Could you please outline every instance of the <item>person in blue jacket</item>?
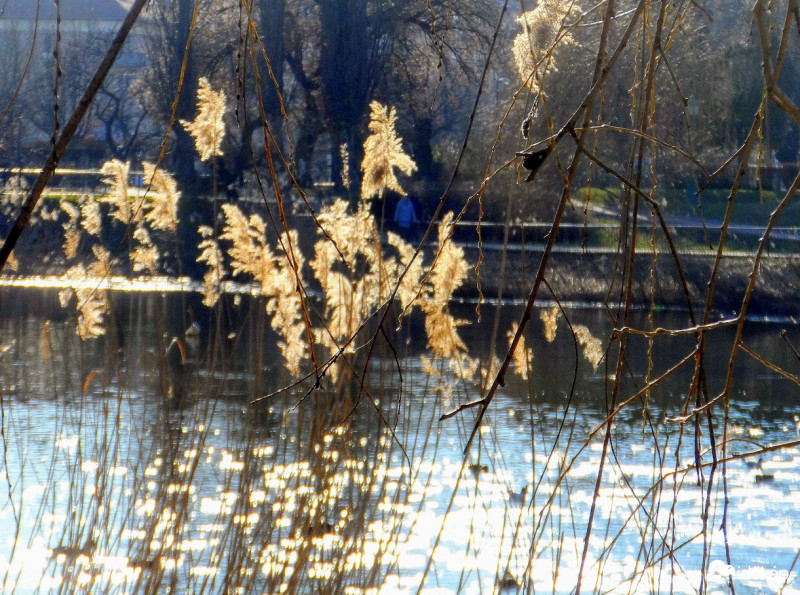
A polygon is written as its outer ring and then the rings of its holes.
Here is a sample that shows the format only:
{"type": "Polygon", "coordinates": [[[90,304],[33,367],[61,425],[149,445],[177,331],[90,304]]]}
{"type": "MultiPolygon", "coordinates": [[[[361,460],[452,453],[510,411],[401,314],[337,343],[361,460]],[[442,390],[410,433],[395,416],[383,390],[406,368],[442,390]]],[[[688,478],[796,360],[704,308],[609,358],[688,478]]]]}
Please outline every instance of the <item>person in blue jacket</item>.
{"type": "Polygon", "coordinates": [[[411,238],[415,230],[415,227],[418,221],[413,203],[408,196],[402,196],[395,209],[394,219],[401,236],[407,239],[411,238]]]}

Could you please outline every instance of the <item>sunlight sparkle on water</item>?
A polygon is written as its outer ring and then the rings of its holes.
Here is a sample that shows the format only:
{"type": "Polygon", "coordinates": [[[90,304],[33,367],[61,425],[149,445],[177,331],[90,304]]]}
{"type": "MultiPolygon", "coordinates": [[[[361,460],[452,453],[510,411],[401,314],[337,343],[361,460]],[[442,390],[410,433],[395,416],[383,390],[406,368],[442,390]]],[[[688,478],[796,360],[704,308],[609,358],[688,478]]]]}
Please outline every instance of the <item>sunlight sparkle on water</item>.
{"type": "Polygon", "coordinates": [[[236,460],[233,453],[227,451],[223,451],[221,457],[219,464],[220,470],[225,471],[239,471],[243,470],[245,465],[243,461],[236,460]]]}
{"type": "Polygon", "coordinates": [[[142,529],[124,529],[121,534],[122,539],[134,541],[143,541],[147,536],[147,532],[142,529]]]}
{"type": "Polygon", "coordinates": [[[81,471],[85,473],[94,473],[98,468],[100,464],[96,461],[83,461],[81,464],[81,471]]]}
{"type": "Polygon", "coordinates": [[[55,445],[56,447],[65,451],[69,454],[74,454],[79,444],[80,439],[79,436],[66,436],[62,434],[56,438],[55,445]]]}
{"type": "Polygon", "coordinates": [[[259,521],[260,517],[259,513],[255,512],[252,512],[246,515],[234,515],[232,520],[234,524],[239,525],[254,525],[259,521]]]}
{"type": "Polygon", "coordinates": [[[252,452],[253,456],[260,458],[264,458],[269,457],[273,455],[275,451],[274,447],[269,445],[264,446],[253,447],[252,452]]]}
{"type": "Polygon", "coordinates": [[[250,504],[253,506],[258,506],[266,501],[267,495],[266,491],[260,489],[251,491],[248,496],[250,504]]]}
{"type": "Polygon", "coordinates": [[[220,498],[204,497],[200,499],[200,504],[199,509],[201,514],[213,515],[228,514],[232,513],[232,508],[231,504],[220,498]]]}
{"type": "MultiPolygon", "coordinates": [[[[44,485],[19,484],[18,493],[33,503],[45,500],[40,533],[54,549],[62,542],[58,529],[70,522],[69,507],[77,501],[109,525],[109,534],[98,535],[98,551],[83,571],[125,591],[125,580],[156,570],[177,569],[181,589],[222,582],[211,580],[228,572],[230,545],[243,536],[255,536],[234,571],[240,577],[255,572],[254,585],[267,576],[287,587],[294,572],[305,589],[325,588],[324,579],[345,572],[360,576],[389,572],[379,592],[454,592],[464,572],[463,593],[495,591],[498,568],[506,564],[519,585],[529,578],[538,591],[571,591],[583,548],[583,527],[589,507],[594,504],[603,526],[590,539],[584,586],[610,593],[656,591],[669,586],[664,573],[645,571],[631,577],[638,559],[639,529],[650,522],[669,527],[671,506],[646,508],[640,500],[670,467],[653,467],[653,451],[642,443],[638,424],[632,430],[633,439],[615,444],[621,463],[609,457],[598,498],[592,500],[602,442],[595,439],[563,480],[552,504],[543,505],[555,488],[559,470],[583,444],[560,443],[562,451],[521,436],[515,415],[498,415],[508,427],[496,426],[465,463],[490,466],[476,478],[464,467],[462,427],[444,424],[428,437],[435,440],[436,457],[404,443],[413,462],[410,466],[392,439],[376,432],[364,437],[358,424],[310,439],[306,428],[282,427],[280,431],[244,438],[237,432],[242,418],[242,403],[218,402],[219,419],[202,412],[202,403],[181,413],[180,422],[189,434],[172,445],[165,441],[151,462],[152,449],[139,461],[136,452],[121,452],[119,459],[102,464],[101,447],[85,429],[77,433],[67,424],[59,435],[59,456],[80,451],[85,459],[74,457],[70,470],[81,482],[71,485],[62,478],[44,485]],[[522,485],[527,485],[530,508],[511,501],[522,485]],[[145,560],[129,563],[112,548],[139,553],[145,560]],[[280,440],[280,433],[299,437],[299,447],[280,440]],[[431,559],[434,563],[421,589],[422,571],[431,559]],[[124,515],[101,504],[110,503],[132,515],[124,515]],[[547,521],[535,536],[534,527],[543,517],[547,521]],[[533,548],[538,554],[531,568],[528,555],[533,548]],[[307,453],[315,441],[319,457],[307,453]],[[101,475],[114,481],[94,481],[101,475]]],[[[800,492],[793,489],[799,477],[796,449],[786,449],[764,464],[776,479],[759,485],[740,463],[728,465],[728,497],[733,518],[727,533],[735,553],[761,551],[765,557],[785,562],[787,549],[800,549],[796,520],[800,514],[800,492]]],[[[695,538],[703,523],[696,513],[706,495],[691,472],[678,475],[679,496],[676,502],[678,555],[702,544],[695,538]]],[[[43,546],[37,576],[31,578],[31,585],[58,585],[59,577],[42,576],[62,569],[43,546]]],[[[673,578],[676,592],[696,590],[700,573],[682,558],[687,571],[673,578]]],[[[28,574],[26,557],[4,562],[0,553],[0,570],[21,571],[20,586],[28,574]]],[[[498,394],[500,411],[528,407],[517,395],[498,394]]],[[[709,523],[717,527],[721,517],[721,494],[714,494],[709,523]]],[[[52,461],[52,443],[30,456],[47,464],[52,461]]],[[[710,550],[715,556],[723,540],[720,531],[709,531],[710,550]]],[[[145,410],[133,417],[155,415],[156,406],[137,395],[145,410]]],[[[742,591],[777,587],[764,581],[743,584],[742,591]]],[[[581,412],[582,428],[597,427],[598,420],[581,412]]],[[[666,480],[664,502],[671,504],[671,480],[666,480]]],[[[127,444],[141,444],[143,436],[125,436],[127,444]]],[[[6,509],[0,516],[3,530],[12,516],[6,509]]],[[[348,593],[378,592],[350,586],[348,593]]],[[[774,440],[776,432],[768,429],[765,443],[774,440]]],[[[723,582],[712,582],[709,589],[722,588],[723,582]]],[[[336,584],[344,590],[350,578],[336,584]]],[[[28,481],[40,478],[31,472],[28,481]]]]}

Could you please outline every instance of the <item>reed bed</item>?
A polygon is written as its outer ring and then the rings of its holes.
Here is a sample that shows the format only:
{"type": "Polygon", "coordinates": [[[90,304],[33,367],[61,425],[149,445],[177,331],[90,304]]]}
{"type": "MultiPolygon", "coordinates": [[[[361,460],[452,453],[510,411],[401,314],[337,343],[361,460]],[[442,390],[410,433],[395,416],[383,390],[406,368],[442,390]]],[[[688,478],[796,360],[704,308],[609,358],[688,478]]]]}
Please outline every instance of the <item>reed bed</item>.
{"type": "MultiPolygon", "coordinates": [[[[746,140],[715,171],[708,171],[695,155],[687,113],[685,148],[666,134],[657,118],[669,50],[694,17],[695,2],[608,1],[593,5],[545,0],[522,16],[513,49],[520,89],[498,127],[482,183],[456,213],[444,209],[469,145],[470,128],[460,149],[451,179],[421,240],[413,243],[385,229],[385,192],[404,194],[403,180],[417,168],[396,130],[397,108],[372,102],[358,199],[332,199],[316,210],[292,175],[292,166],[263,118],[267,168],[256,171],[260,208],[227,203],[218,195],[215,164],[225,132],[226,93],[201,78],[196,120],[179,122],[196,138],[199,158],[212,163],[213,216],[196,230],[197,262],[204,268],[202,305],[187,295],[172,311],[157,297],[120,299],[105,283],[114,271],[144,276],[162,273],[179,257],[174,235],[180,190],[160,163],[143,162],[144,187],[130,185],[131,164],[114,159],[103,165],[103,191],[65,199],[45,218],[60,228],[67,287],[58,297],[68,321],[21,320],[4,326],[0,356],[4,473],[2,586],[7,592],[283,592],[358,593],[430,591],[696,592],[743,587],[796,593],[794,516],[780,524],[763,512],[767,501],[798,509],[790,490],[752,484],[795,486],[798,454],[788,405],[757,424],[746,398],[752,377],[740,374],[742,360],[796,388],[793,336],[782,334],[788,359],[761,349],[748,314],[771,233],[800,186],[798,175],[765,221],[736,313],[727,316],[714,306],[734,204],[750,160],[759,162],[768,104],[800,124],[799,110],[780,88],[780,72],[797,29],[798,5],[756,1],[753,13],[763,56],[764,93],[746,140]],[[505,255],[491,265],[525,280],[527,304],[508,321],[500,312],[457,312],[451,299],[473,270],[479,282],[483,254],[472,264],[452,238],[454,226],[503,176],[551,186],[552,225],[536,270],[507,272],[505,255]],[[595,175],[621,184],[617,257],[610,272],[602,320],[563,307],[547,268],[574,190],[591,186],[595,175]],[[657,193],[659,162],[677,156],[709,185],[726,170],[734,172],[705,296],[692,295],[657,193]],[[593,30],[586,90],[570,114],[560,114],[547,92],[548,81],[569,46],[587,47],[582,31],[593,30]],[[630,123],[604,123],[607,86],[633,51],[630,123]],[[656,260],[672,260],[671,280],[684,290],[685,310],[669,319],[659,309],[656,260]],[[643,318],[636,315],[632,284],[642,251],[650,255],[652,283],[643,318]],[[509,123],[524,110],[516,154],[497,166],[509,123]],[[630,140],[625,159],[612,161],[603,148],[609,133],[630,140]],[[290,196],[313,224],[314,233],[301,235],[289,208],[290,196]],[[249,284],[249,299],[224,293],[231,280],[249,284]],[[653,224],[648,235],[637,225],[643,212],[653,224]],[[736,573],[755,560],[765,572],[736,573]],[[668,256],[656,251],[656,238],[670,247],[668,256]],[[290,179],[288,192],[278,181],[279,169],[290,179]]],[[[49,163],[28,191],[19,178],[8,181],[4,209],[20,213],[0,254],[2,266],[31,216],[46,217],[38,201],[68,138],[69,125],[54,143],[49,163]]],[[[509,224],[520,192],[516,185],[506,209],[509,224]]],[[[246,57],[257,74],[258,42],[246,57]]],[[[669,90],[687,107],[679,83],[669,90]]],[[[259,40],[252,21],[247,40],[259,40]]],[[[482,76],[486,78],[497,31],[482,76]]],[[[481,103],[477,93],[470,126],[481,103]]]]}

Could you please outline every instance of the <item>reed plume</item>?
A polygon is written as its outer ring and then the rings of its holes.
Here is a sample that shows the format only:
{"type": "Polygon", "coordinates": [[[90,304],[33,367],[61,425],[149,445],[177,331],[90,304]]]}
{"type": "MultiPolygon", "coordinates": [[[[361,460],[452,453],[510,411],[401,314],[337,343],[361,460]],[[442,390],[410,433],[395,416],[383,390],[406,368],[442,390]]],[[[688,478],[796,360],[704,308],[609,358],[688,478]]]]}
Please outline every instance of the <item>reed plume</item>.
{"type": "MultiPolygon", "coordinates": [[[[584,325],[575,324],[571,326],[573,332],[578,344],[582,346],[584,358],[596,369],[604,356],[603,345],[602,341],[592,335],[591,331],[584,325]]],[[[557,324],[560,314],[560,308],[556,305],[549,309],[540,311],[540,318],[544,325],[544,333],[545,339],[549,342],[554,342],[557,331],[557,324]]]]}
{"type": "MultiPolygon", "coordinates": [[[[266,305],[266,312],[272,315],[271,327],[283,337],[278,343],[288,370],[295,375],[299,374],[301,362],[308,358],[308,344],[302,313],[301,296],[298,291],[295,273],[287,258],[278,258],[266,242],[264,221],[257,215],[245,216],[237,206],[225,203],[222,207],[226,222],[219,239],[231,243],[227,249],[233,276],[250,275],[260,286],[260,294],[268,298],[266,305]]],[[[297,233],[293,230],[288,237],[285,233],[281,238],[283,246],[297,246],[297,233]]],[[[295,265],[301,270],[303,265],[302,255],[295,253],[295,265]]]]}
{"type": "Polygon", "coordinates": [[[467,352],[466,346],[457,331],[457,327],[468,323],[462,320],[456,320],[449,311],[443,308],[433,308],[425,307],[425,328],[428,339],[428,345],[434,356],[448,359],[457,357],[462,354],[467,352]]]}
{"type": "Polygon", "coordinates": [[[547,56],[558,43],[569,43],[573,40],[570,34],[564,32],[564,21],[573,9],[574,0],[540,0],[536,7],[517,18],[523,30],[515,37],[512,48],[515,63],[523,83],[535,92],[540,91],[540,83],[547,69],[556,70],[551,56],[547,56]]]}
{"type": "Polygon", "coordinates": [[[28,189],[28,184],[24,177],[20,175],[13,175],[8,178],[3,187],[3,197],[5,201],[12,205],[17,206],[21,203],[28,189]]]}
{"type": "Polygon", "coordinates": [[[399,285],[397,291],[397,296],[404,311],[411,307],[416,299],[425,274],[422,258],[417,258],[412,261],[415,251],[414,247],[407,243],[398,235],[392,232],[388,232],[387,237],[387,242],[396,249],[399,255],[398,266],[393,275],[393,278],[399,278],[401,272],[411,263],[411,265],[399,285]]]}
{"type": "Polygon", "coordinates": [[[448,305],[451,298],[455,291],[466,279],[468,271],[468,265],[462,248],[456,245],[450,240],[453,224],[453,213],[446,213],[443,218],[438,229],[438,254],[436,262],[429,276],[430,284],[432,291],[429,300],[432,306],[444,308],[448,305]]]}
{"type": "Polygon", "coordinates": [[[88,271],[89,275],[99,280],[108,278],[111,273],[111,269],[112,263],[111,254],[106,248],[96,245],[92,247],[92,251],[95,257],[95,261],[88,267],[88,271]]]}
{"type": "Polygon", "coordinates": [[[147,210],[145,217],[153,230],[175,231],[178,219],[177,214],[178,204],[181,194],[174,179],[169,173],[152,163],[144,161],[142,165],[144,173],[145,184],[149,189],[147,196],[149,200],[145,206],[147,210]]]}
{"type": "MultiPolygon", "coordinates": [[[[350,213],[348,203],[340,198],[318,214],[319,223],[328,231],[330,239],[320,239],[315,246],[315,257],[310,265],[325,294],[328,329],[336,340],[349,337],[387,294],[391,260],[383,258],[377,224],[365,203],[361,203],[355,213],[350,213]]],[[[334,349],[328,338],[323,334],[320,339],[323,343],[327,342],[334,349]]]]}
{"type": "Polygon", "coordinates": [[[397,118],[395,107],[388,108],[376,101],[372,101],[370,105],[371,111],[369,129],[373,132],[364,143],[364,156],[361,167],[363,174],[361,190],[361,198],[366,200],[376,196],[381,197],[387,188],[403,195],[407,194],[400,185],[395,175],[394,168],[398,169],[406,175],[411,175],[417,168],[413,159],[402,150],[402,139],[396,134],[395,125],[397,118]]]}
{"type": "Polygon", "coordinates": [[[463,249],[453,244],[449,239],[452,228],[452,213],[447,213],[440,224],[438,232],[438,252],[433,267],[429,272],[425,298],[421,306],[426,316],[425,325],[429,346],[435,356],[446,358],[466,356],[466,347],[457,332],[457,327],[466,323],[454,319],[449,310],[449,302],[454,292],[466,278],[468,268],[463,249]]]}
{"type": "Polygon", "coordinates": [[[89,195],[85,199],[81,206],[81,225],[90,235],[99,236],[102,228],[102,217],[99,203],[95,199],[93,195],[89,195]]]}
{"type": "Polygon", "coordinates": [[[202,161],[208,161],[212,156],[222,156],[221,144],[225,134],[224,117],[226,100],[224,91],[214,91],[206,78],[202,76],[199,80],[197,95],[198,114],[192,122],[180,120],[184,128],[191,134],[195,141],[195,146],[202,161]]]}
{"type": "Polygon", "coordinates": [[[78,225],[78,220],[80,216],[80,209],[72,203],[63,199],[60,203],[61,209],[67,214],[68,220],[62,226],[64,230],[64,243],[63,247],[65,255],[68,260],[72,260],[76,257],[81,234],[78,225]]]}
{"type": "Polygon", "coordinates": [[[230,264],[233,276],[244,274],[249,275],[261,286],[261,294],[269,295],[272,282],[277,268],[276,257],[266,242],[265,225],[260,216],[254,214],[247,218],[236,205],[223,203],[222,207],[226,220],[220,239],[229,241],[231,245],[226,249],[231,260],[230,264]]]}
{"type": "Polygon", "coordinates": [[[95,259],[87,268],[80,263],[67,270],[64,276],[72,286],[59,292],[59,301],[62,307],[66,307],[73,296],[76,296],[76,306],[79,313],[76,331],[82,340],[99,337],[106,333],[104,321],[109,305],[107,290],[103,288],[104,281],[108,278],[111,268],[111,261],[110,254],[105,248],[96,245],[92,249],[95,259]]]}
{"type": "Polygon", "coordinates": [[[133,271],[154,274],[156,273],[158,268],[159,254],[157,247],[153,244],[149,234],[145,226],[140,223],[137,227],[133,234],[133,238],[137,241],[137,244],[130,254],[133,271]]]}
{"type": "Polygon", "coordinates": [[[346,142],[340,145],[340,155],[342,162],[342,183],[345,189],[349,192],[351,183],[350,177],[350,173],[349,154],[346,142]]]}
{"type": "Polygon", "coordinates": [[[557,305],[554,305],[553,307],[547,310],[541,310],[539,314],[544,326],[544,336],[547,342],[553,342],[556,336],[557,328],[557,324],[559,316],[559,309],[557,305]]]}
{"type": "Polygon", "coordinates": [[[604,356],[603,345],[599,339],[593,336],[590,330],[585,325],[574,325],[573,329],[578,342],[583,348],[583,354],[585,358],[592,365],[595,370],[598,367],[604,356]]]}
{"type": "Polygon", "coordinates": [[[198,228],[199,233],[203,239],[199,244],[200,254],[197,259],[197,262],[205,262],[208,268],[203,278],[204,285],[203,300],[203,304],[208,307],[213,307],[217,302],[222,292],[222,282],[225,276],[224,261],[224,256],[217,242],[214,238],[214,233],[211,227],[203,225],[198,228]]]}
{"type": "Polygon", "coordinates": [[[108,186],[108,192],[100,198],[100,201],[111,205],[110,216],[124,224],[128,224],[141,218],[141,211],[137,209],[134,212],[135,198],[130,196],[128,184],[128,177],[130,162],[123,162],[117,158],[104,163],[100,171],[106,177],[102,180],[108,186]]]}
{"type": "MultiPolygon", "coordinates": [[[[299,375],[301,363],[309,357],[309,343],[302,314],[302,298],[297,283],[295,269],[302,270],[304,263],[303,255],[296,251],[293,256],[293,263],[290,264],[288,257],[278,259],[278,265],[270,287],[270,298],[266,306],[267,313],[272,315],[271,327],[283,336],[283,340],[277,343],[284,357],[286,367],[293,375],[299,375]]],[[[281,246],[298,246],[299,238],[295,229],[281,235],[281,246]]]]}
{"type": "MultiPolygon", "coordinates": [[[[518,375],[524,380],[528,380],[528,373],[532,358],[532,351],[528,348],[526,339],[524,333],[513,354],[513,358],[514,368],[518,375]]],[[[510,345],[519,327],[518,322],[514,322],[507,335],[510,345]]]]}

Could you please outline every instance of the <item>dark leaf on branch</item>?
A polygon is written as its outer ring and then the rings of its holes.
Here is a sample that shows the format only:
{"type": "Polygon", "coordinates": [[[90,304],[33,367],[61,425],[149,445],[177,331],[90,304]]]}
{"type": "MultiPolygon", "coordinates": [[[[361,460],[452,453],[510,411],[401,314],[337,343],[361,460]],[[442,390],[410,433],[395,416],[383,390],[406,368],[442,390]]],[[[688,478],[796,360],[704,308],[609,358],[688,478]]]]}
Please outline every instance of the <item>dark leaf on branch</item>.
{"type": "Polygon", "coordinates": [[[552,151],[552,146],[547,146],[546,148],[530,153],[521,153],[518,155],[524,157],[522,164],[524,168],[530,172],[526,178],[526,182],[532,181],[540,168],[552,151]]]}

